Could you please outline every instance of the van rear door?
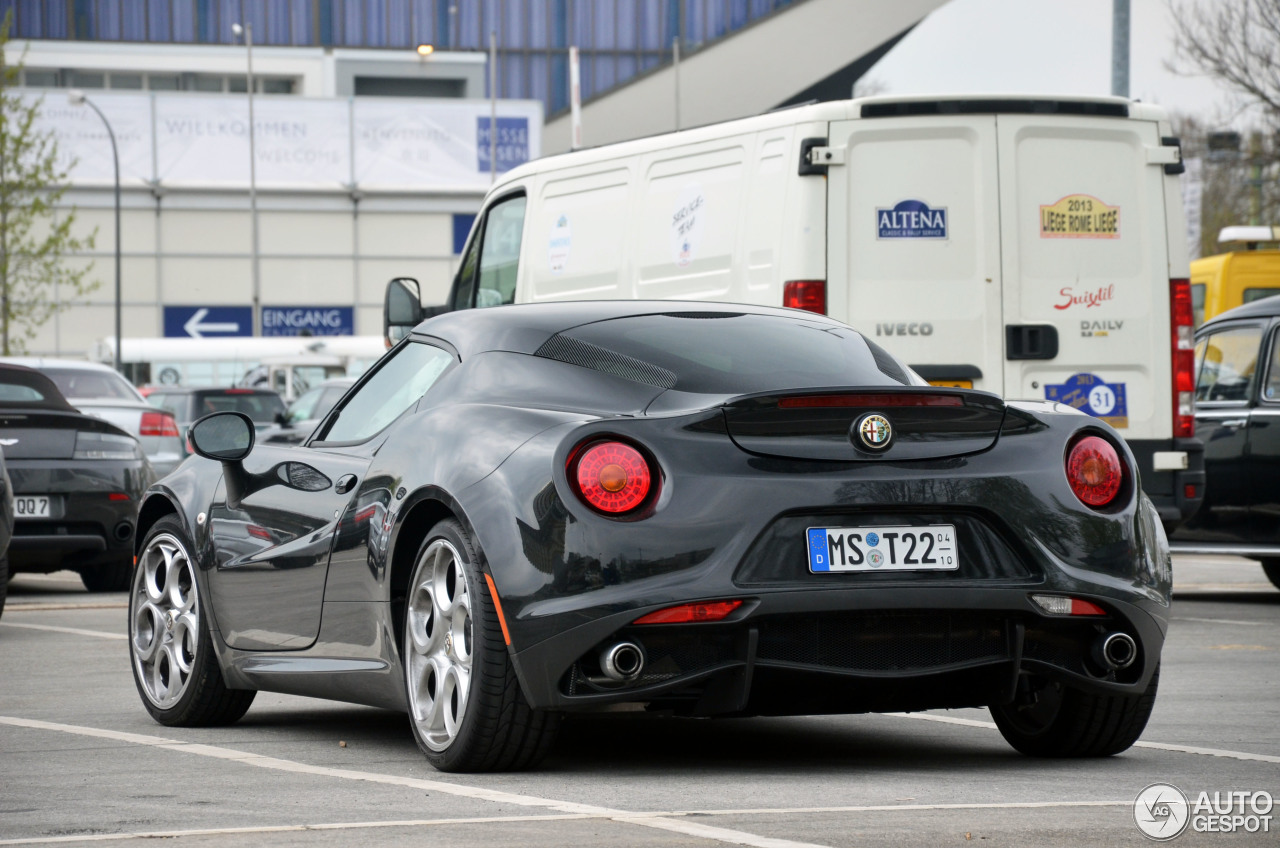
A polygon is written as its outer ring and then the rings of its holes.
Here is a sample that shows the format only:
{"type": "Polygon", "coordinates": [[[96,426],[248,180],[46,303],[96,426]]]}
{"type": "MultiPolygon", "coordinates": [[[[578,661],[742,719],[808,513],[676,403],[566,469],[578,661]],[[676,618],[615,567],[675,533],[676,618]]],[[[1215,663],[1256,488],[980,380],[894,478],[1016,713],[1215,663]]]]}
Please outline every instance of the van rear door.
{"type": "Polygon", "coordinates": [[[1004,392],[1003,333],[999,198],[995,117],[990,115],[950,115],[925,118],[890,117],[832,122],[829,128],[829,147],[843,153],[845,163],[828,168],[828,313],[856,328],[912,366],[931,382],[1004,392]]]}
{"type": "Polygon", "coordinates": [[[1005,397],[1058,400],[1109,422],[1129,441],[1172,437],[1169,259],[1160,135],[1156,121],[1074,115],[998,114],[997,118],[1004,291],[1005,397]]]}

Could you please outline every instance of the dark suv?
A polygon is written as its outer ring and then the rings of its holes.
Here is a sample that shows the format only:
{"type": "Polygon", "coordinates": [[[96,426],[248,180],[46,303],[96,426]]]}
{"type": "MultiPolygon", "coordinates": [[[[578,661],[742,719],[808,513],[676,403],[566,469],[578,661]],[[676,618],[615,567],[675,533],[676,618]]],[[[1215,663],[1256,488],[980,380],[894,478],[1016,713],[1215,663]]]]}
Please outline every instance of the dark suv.
{"type": "Polygon", "coordinates": [[[176,419],[179,431],[185,437],[187,428],[198,419],[213,412],[234,411],[246,414],[260,430],[274,425],[278,415],[283,415],[286,409],[284,402],[278,393],[270,390],[246,388],[192,388],[163,386],[155,389],[148,394],[146,401],[158,408],[170,411],[176,419]]]}
{"type": "Polygon", "coordinates": [[[1280,297],[1271,297],[1228,310],[1203,325],[1196,334],[1196,432],[1205,444],[1206,487],[1204,500],[1198,511],[1171,536],[1171,546],[1175,553],[1230,554],[1260,560],[1269,580],[1280,588],[1280,297]]]}

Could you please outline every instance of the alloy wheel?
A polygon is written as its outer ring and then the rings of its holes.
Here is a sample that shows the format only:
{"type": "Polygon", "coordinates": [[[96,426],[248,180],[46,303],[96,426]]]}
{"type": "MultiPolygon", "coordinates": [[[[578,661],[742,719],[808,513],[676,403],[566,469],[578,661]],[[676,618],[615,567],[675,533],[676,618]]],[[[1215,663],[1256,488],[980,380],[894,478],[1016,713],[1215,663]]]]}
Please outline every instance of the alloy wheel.
{"type": "Polygon", "coordinates": [[[421,554],[409,592],[406,618],[408,694],[411,715],[425,744],[433,751],[445,751],[457,736],[467,711],[472,671],[473,650],[472,595],[466,568],[456,548],[445,539],[436,539],[421,554]]]}
{"type": "Polygon", "coordinates": [[[130,635],[132,651],[142,690],[151,703],[162,710],[172,708],[185,692],[192,677],[200,636],[200,612],[194,566],[184,546],[173,536],[167,533],[155,536],[147,545],[135,570],[131,603],[130,635]]]}

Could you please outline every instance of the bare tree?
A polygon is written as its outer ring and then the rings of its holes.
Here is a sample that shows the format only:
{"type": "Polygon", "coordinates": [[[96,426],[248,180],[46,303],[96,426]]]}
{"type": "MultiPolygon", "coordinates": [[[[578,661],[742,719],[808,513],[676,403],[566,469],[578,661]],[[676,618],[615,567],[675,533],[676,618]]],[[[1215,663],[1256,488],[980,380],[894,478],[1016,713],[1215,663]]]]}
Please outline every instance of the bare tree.
{"type": "Polygon", "coordinates": [[[1250,101],[1262,106],[1272,124],[1280,123],[1280,0],[1169,0],[1174,33],[1174,47],[1177,60],[1168,66],[1177,73],[1206,75],[1221,82],[1250,101]]]}

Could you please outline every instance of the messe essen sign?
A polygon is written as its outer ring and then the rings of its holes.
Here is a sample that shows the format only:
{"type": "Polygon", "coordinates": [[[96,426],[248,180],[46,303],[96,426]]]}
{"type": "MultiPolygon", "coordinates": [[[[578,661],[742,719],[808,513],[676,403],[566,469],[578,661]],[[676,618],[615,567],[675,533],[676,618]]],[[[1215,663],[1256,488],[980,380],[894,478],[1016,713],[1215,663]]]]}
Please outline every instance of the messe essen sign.
{"type": "MultiPolygon", "coordinates": [[[[254,155],[259,189],[323,188],[429,192],[466,191],[482,192],[490,187],[490,102],[470,100],[444,101],[407,98],[311,98],[285,95],[254,97],[254,155]]],[[[90,95],[117,133],[121,181],[126,187],[168,186],[198,188],[246,187],[249,182],[249,124],[246,98],[218,94],[178,93],[126,93],[101,91],[90,95]]],[[[70,106],[61,91],[18,90],[25,102],[40,102],[39,128],[54,133],[63,165],[69,168],[72,184],[114,182],[111,147],[102,123],[86,106],[70,106]]],[[[540,156],[541,102],[503,99],[497,103],[497,170],[504,171],[540,156]]]]}

